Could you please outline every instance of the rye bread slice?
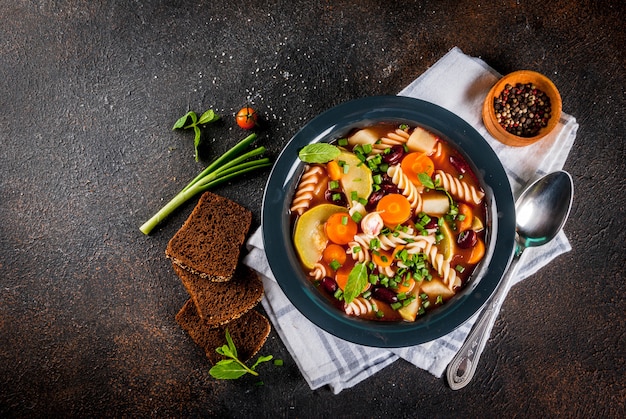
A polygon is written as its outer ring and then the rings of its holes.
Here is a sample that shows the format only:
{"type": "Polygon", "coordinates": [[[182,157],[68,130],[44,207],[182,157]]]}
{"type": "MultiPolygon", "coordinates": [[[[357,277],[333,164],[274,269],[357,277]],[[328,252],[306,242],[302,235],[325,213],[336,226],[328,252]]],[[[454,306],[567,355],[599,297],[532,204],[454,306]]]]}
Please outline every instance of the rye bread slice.
{"type": "Polygon", "coordinates": [[[225,332],[227,328],[237,350],[239,359],[244,362],[250,360],[263,346],[270,332],[271,327],[267,318],[255,310],[250,310],[242,316],[224,325],[210,328],[199,316],[194,303],[189,299],[176,316],[176,320],[179,324],[190,336],[195,343],[203,348],[210,362],[214,365],[225,358],[216,352],[216,348],[226,344],[225,332]]]}
{"type": "Polygon", "coordinates": [[[202,277],[218,282],[230,280],[238,263],[240,251],[250,227],[252,219],[252,213],[242,206],[226,198],[207,191],[201,197],[189,217],[169,242],[166,249],[166,256],[179,266],[202,277]]]}
{"type": "Polygon", "coordinates": [[[260,302],[263,295],[263,284],[256,272],[244,265],[238,267],[232,279],[227,282],[218,282],[210,281],[184,269],[173,263],[173,269],[181,280],[196,307],[197,313],[209,327],[224,324],[241,316],[260,302]]]}

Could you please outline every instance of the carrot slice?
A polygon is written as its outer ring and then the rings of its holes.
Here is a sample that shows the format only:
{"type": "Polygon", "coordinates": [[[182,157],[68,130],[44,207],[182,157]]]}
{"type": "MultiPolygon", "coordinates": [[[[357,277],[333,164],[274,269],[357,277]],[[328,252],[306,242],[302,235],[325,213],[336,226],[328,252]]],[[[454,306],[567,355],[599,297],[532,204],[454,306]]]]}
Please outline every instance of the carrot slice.
{"type": "Polygon", "coordinates": [[[416,283],[415,281],[410,274],[407,274],[406,278],[401,282],[398,285],[396,291],[399,293],[407,293],[411,291],[414,287],[416,283]]]}
{"type": "Polygon", "coordinates": [[[418,186],[422,186],[418,176],[420,173],[424,173],[431,177],[434,172],[434,162],[424,153],[416,152],[406,154],[401,163],[402,172],[405,173],[411,182],[418,186]]]}
{"type": "Polygon", "coordinates": [[[353,240],[358,228],[356,222],[354,222],[348,213],[340,212],[330,215],[325,224],[325,231],[328,238],[334,243],[341,245],[347,244],[353,240]]]}
{"type": "Polygon", "coordinates": [[[392,253],[382,250],[378,250],[374,252],[372,252],[372,260],[377,266],[384,267],[390,267],[393,261],[393,257],[392,253]]]}
{"type": "Polygon", "coordinates": [[[394,248],[393,252],[386,251],[382,250],[372,251],[372,259],[374,263],[378,266],[385,267],[390,267],[396,257],[397,253],[401,251],[406,246],[399,245],[394,248]]]}
{"type": "Polygon", "coordinates": [[[342,170],[340,166],[337,161],[333,160],[332,160],[327,163],[326,167],[329,178],[336,181],[340,179],[342,176],[342,170]]]}
{"type": "Polygon", "coordinates": [[[380,215],[386,225],[390,227],[394,227],[407,221],[411,215],[411,205],[407,198],[400,194],[388,194],[378,201],[376,210],[380,215]]]}
{"type": "Polygon", "coordinates": [[[480,239],[478,239],[478,240],[473,248],[469,258],[468,261],[469,264],[475,264],[479,262],[483,257],[485,253],[485,246],[484,242],[480,239]]]}
{"type": "Polygon", "coordinates": [[[337,271],[335,275],[335,280],[340,289],[344,290],[347,284],[350,271],[350,270],[343,267],[338,270],[337,271]]]}
{"type": "Polygon", "coordinates": [[[458,223],[457,228],[459,232],[465,231],[471,229],[473,220],[473,210],[470,206],[465,203],[459,203],[458,207],[459,215],[463,215],[462,220],[458,220],[459,217],[457,216],[458,223]]]}
{"type": "Polygon", "coordinates": [[[342,265],[346,262],[346,253],[345,249],[337,244],[331,243],[324,249],[323,254],[323,261],[329,264],[335,261],[342,265]]]}

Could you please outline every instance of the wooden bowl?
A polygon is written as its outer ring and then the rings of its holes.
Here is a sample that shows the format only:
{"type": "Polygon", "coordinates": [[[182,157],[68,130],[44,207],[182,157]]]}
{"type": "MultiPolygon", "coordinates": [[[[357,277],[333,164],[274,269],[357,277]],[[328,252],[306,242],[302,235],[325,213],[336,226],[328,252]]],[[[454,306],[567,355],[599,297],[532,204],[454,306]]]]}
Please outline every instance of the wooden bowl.
{"type": "Polygon", "coordinates": [[[537,72],[526,70],[521,70],[509,74],[501,78],[492,88],[485,99],[482,113],[483,121],[489,133],[497,140],[507,145],[516,147],[525,146],[532,144],[549,134],[557,125],[561,115],[562,105],[562,101],[559,93],[555,85],[545,76],[537,72]],[[509,132],[499,124],[494,107],[494,98],[499,97],[507,84],[514,86],[519,83],[533,83],[537,88],[545,93],[550,98],[551,106],[551,115],[547,122],[547,126],[541,128],[537,134],[531,137],[525,137],[516,135],[509,132]]]}

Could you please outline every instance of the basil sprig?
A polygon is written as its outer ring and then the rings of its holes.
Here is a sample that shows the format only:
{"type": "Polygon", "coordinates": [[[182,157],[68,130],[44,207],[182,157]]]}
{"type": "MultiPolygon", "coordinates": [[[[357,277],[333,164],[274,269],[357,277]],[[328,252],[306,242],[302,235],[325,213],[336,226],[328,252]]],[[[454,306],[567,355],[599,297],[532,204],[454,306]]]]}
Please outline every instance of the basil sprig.
{"type": "Polygon", "coordinates": [[[179,129],[186,129],[193,128],[195,134],[194,143],[195,157],[196,161],[199,161],[198,149],[201,141],[201,133],[199,125],[205,125],[217,121],[220,117],[213,110],[209,109],[202,114],[199,119],[195,112],[191,111],[184,115],[176,121],[172,129],[174,130],[179,129]],[[187,124],[188,119],[191,119],[191,123],[187,124]]]}

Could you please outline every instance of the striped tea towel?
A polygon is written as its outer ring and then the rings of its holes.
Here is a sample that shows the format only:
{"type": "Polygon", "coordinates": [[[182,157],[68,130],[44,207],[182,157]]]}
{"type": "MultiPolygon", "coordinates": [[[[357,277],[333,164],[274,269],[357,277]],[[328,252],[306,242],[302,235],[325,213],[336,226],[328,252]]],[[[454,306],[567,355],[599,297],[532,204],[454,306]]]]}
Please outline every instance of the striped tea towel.
{"type": "MultiPolygon", "coordinates": [[[[400,358],[428,371],[437,377],[441,377],[447,366],[466,338],[477,316],[446,336],[424,344],[410,347],[391,349],[373,348],[347,342],[320,329],[298,312],[285,296],[273,276],[264,253],[261,227],[250,238],[247,245],[249,251],[243,262],[260,273],[265,287],[265,296],[262,303],[275,328],[311,388],[316,389],[328,384],[335,394],[360,382],[400,358]]],[[[455,47],[424,73],[398,94],[413,97],[437,104],[460,116],[475,128],[487,141],[501,160],[509,178],[513,192],[516,196],[526,184],[545,174],[562,168],[575,139],[578,125],[574,117],[563,113],[559,124],[553,133],[533,145],[521,148],[508,147],[492,138],[483,126],[481,114],[483,99],[501,75],[480,59],[468,56],[455,47]]],[[[562,230],[553,241],[541,247],[526,249],[514,283],[518,282],[531,275],[559,255],[572,249],[562,230]]]]}

